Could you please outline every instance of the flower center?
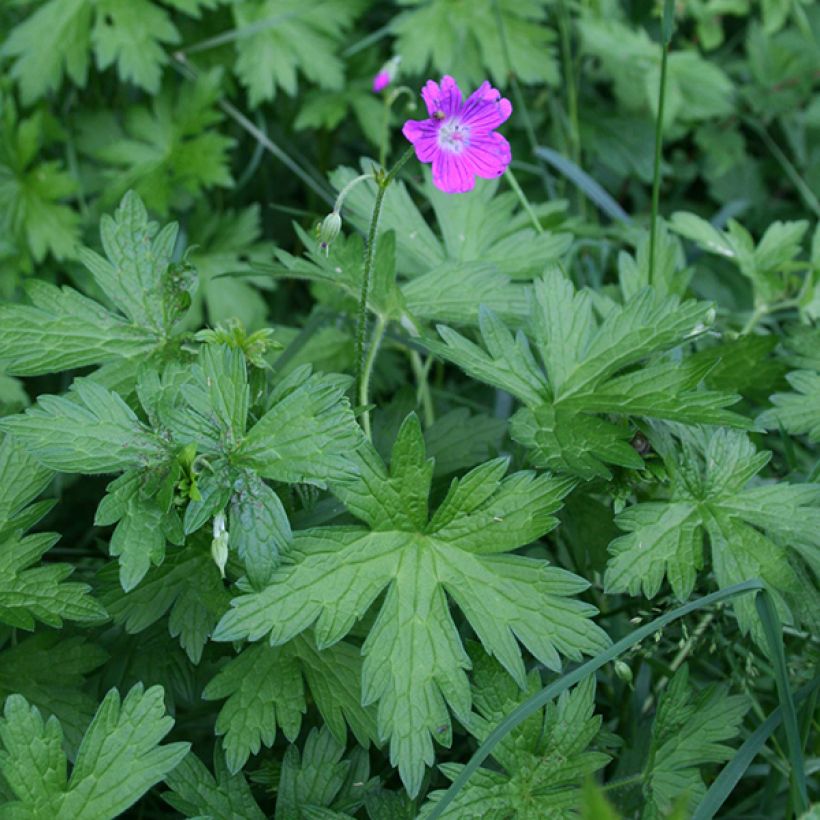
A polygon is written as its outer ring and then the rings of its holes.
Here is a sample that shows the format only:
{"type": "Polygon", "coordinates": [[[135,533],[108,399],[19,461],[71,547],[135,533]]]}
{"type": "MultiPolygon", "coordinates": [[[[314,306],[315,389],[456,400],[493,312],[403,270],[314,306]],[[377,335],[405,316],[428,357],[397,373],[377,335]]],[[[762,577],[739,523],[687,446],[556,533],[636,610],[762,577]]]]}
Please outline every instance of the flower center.
{"type": "Polygon", "coordinates": [[[458,119],[451,119],[440,125],[438,132],[438,142],[439,148],[443,149],[455,154],[460,154],[469,146],[470,129],[462,124],[458,119]]]}

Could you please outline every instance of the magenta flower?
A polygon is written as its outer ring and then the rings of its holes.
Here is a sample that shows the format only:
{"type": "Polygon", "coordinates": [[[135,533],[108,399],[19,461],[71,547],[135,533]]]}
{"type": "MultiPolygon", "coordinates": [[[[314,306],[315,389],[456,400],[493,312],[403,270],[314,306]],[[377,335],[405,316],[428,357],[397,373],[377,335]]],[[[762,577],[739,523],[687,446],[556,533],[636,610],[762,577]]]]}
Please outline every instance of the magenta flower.
{"type": "Polygon", "coordinates": [[[465,102],[456,81],[450,76],[443,76],[440,85],[430,79],[421,91],[430,117],[424,121],[409,120],[403,125],[402,133],[414,146],[417,158],[424,163],[432,163],[433,183],[445,193],[462,193],[473,189],[476,176],[487,179],[496,178],[504,172],[511,160],[511,151],[508,141],[494,130],[510,117],[512,104],[486,81],[465,102]]]}
{"type": "Polygon", "coordinates": [[[392,78],[389,72],[382,69],[375,76],[373,80],[372,89],[374,93],[379,93],[390,84],[392,78]]]}

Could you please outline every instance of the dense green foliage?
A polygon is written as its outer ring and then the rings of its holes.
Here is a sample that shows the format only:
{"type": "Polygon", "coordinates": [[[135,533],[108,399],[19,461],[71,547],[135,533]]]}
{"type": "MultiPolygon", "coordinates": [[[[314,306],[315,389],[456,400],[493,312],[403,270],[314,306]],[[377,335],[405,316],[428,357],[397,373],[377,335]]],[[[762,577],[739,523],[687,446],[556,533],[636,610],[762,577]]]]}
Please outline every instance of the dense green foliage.
{"type": "Polygon", "coordinates": [[[700,0],[673,5],[522,0],[10,0],[0,8],[0,818],[84,820],[133,817],[325,819],[711,817],[713,801],[729,816],[799,817],[819,795],[805,780],[816,769],[820,535],[820,6],[799,0],[700,0]],[[418,89],[447,73],[471,90],[487,78],[514,106],[502,130],[514,157],[509,172],[461,194],[444,193],[414,156],[388,175],[405,150],[402,122],[425,117],[418,89]],[[771,645],[772,620],[749,593],[691,613],[525,714],[457,792],[445,792],[498,723],[546,686],[675,605],[753,579],[761,580],[782,624],[786,676],[771,645]],[[374,94],[371,80],[390,58],[391,84],[374,94]]]}

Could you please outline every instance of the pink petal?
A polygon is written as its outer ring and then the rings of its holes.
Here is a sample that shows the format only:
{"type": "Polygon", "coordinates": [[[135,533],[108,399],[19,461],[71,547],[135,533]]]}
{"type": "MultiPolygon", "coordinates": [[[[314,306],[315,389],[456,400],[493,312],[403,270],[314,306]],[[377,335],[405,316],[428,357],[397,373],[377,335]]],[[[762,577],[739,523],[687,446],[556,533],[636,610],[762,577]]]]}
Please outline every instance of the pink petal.
{"type": "Polygon", "coordinates": [[[492,87],[486,80],[467,100],[461,112],[462,122],[473,129],[489,131],[499,126],[508,119],[512,111],[512,106],[509,100],[500,96],[500,92],[492,87]]]}
{"type": "Polygon", "coordinates": [[[438,151],[432,161],[433,183],[441,190],[446,193],[462,193],[472,190],[475,184],[474,176],[464,159],[464,155],[455,155],[442,151],[438,151]]]}
{"type": "Polygon", "coordinates": [[[454,78],[446,74],[442,79],[440,86],[432,80],[428,80],[421,92],[423,98],[427,106],[428,112],[432,117],[438,111],[442,111],[447,117],[459,112],[463,102],[463,96],[454,78]]]}
{"type": "Polygon", "coordinates": [[[484,135],[472,136],[469,145],[460,156],[465,166],[470,173],[486,179],[493,179],[502,175],[511,161],[511,150],[508,141],[497,132],[484,135]]]}

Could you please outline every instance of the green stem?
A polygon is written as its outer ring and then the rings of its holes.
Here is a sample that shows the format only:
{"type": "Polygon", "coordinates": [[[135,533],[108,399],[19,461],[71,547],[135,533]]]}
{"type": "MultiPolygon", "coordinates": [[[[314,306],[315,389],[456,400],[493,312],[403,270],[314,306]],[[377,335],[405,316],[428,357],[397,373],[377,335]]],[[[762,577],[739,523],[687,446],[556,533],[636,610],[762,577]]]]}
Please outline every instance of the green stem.
{"type": "Polygon", "coordinates": [[[368,439],[372,439],[369,408],[369,389],[371,376],[379,348],[383,339],[387,323],[385,317],[378,315],[364,363],[359,386],[358,402],[361,407],[365,408],[362,413],[362,426],[368,439]]]}
{"type": "Polygon", "coordinates": [[[600,791],[607,792],[630,786],[643,781],[645,774],[641,772],[615,780],[609,783],[600,786],[600,791]]]}
{"type": "Polygon", "coordinates": [[[740,332],[741,337],[742,336],[748,335],[757,325],[761,319],[769,313],[769,306],[765,304],[758,304],[755,308],[749,318],[740,332]]]}
{"type": "Polygon", "coordinates": [[[662,153],[663,129],[666,89],[666,82],[669,42],[665,40],[662,47],[659,98],[658,110],[655,133],[655,143],[651,213],[649,252],[649,272],[648,281],[651,286],[654,278],[655,260],[655,253],[661,177],[660,173],[662,153]]]}
{"type": "Polygon", "coordinates": [[[385,166],[387,158],[387,149],[389,137],[389,124],[391,104],[391,100],[390,95],[385,95],[383,103],[383,112],[382,129],[379,152],[379,163],[382,168],[385,166]]]}
{"type": "Polygon", "coordinates": [[[364,344],[367,321],[367,304],[369,296],[370,283],[375,255],[375,248],[378,225],[384,198],[387,189],[405,163],[412,157],[415,149],[411,145],[392,169],[386,174],[382,170],[375,175],[377,186],[376,198],[372,212],[365,251],[361,290],[358,313],[355,352],[356,380],[356,391],[355,395],[360,396],[362,391],[362,384],[365,367],[364,354],[364,344]]]}
{"type": "MultiPolygon", "coordinates": [[[[570,33],[570,19],[565,0],[559,0],[559,23],[563,68],[567,94],[567,113],[569,121],[569,137],[571,157],[574,163],[581,168],[580,134],[578,108],[578,102],[575,73],[572,63],[572,53],[570,33]]],[[[579,211],[583,218],[586,214],[586,200],[581,190],[577,189],[579,211]]]]}
{"type": "Polygon", "coordinates": [[[509,166],[505,169],[505,177],[517,195],[522,205],[529,216],[538,234],[543,233],[543,228],[528,199],[521,188],[509,166]]]}
{"type": "Polygon", "coordinates": [[[423,410],[425,427],[428,428],[434,423],[435,419],[434,408],[428,380],[429,371],[433,360],[432,356],[428,358],[426,363],[422,362],[421,357],[417,351],[411,349],[409,352],[411,364],[417,383],[417,402],[421,404],[423,410]]]}
{"type": "Polygon", "coordinates": [[[655,144],[653,176],[651,222],[650,227],[649,260],[648,283],[652,284],[654,278],[655,262],[655,253],[661,177],[661,165],[663,138],[663,126],[665,106],[668,54],[675,27],[675,7],[674,0],[664,0],[663,14],[661,26],[662,48],[658,110],[655,133],[655,144]]]}

